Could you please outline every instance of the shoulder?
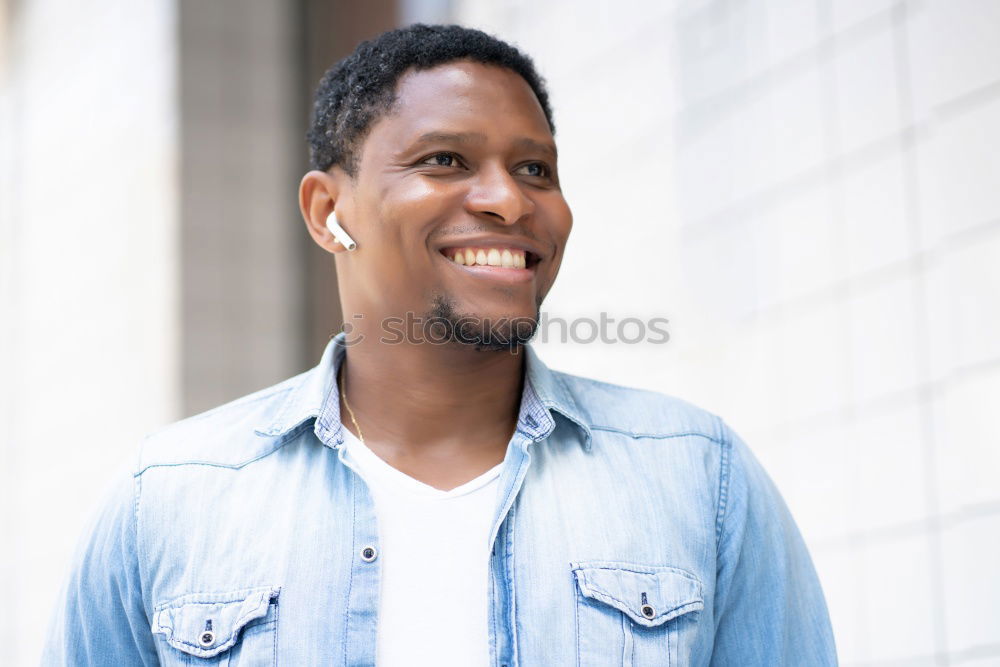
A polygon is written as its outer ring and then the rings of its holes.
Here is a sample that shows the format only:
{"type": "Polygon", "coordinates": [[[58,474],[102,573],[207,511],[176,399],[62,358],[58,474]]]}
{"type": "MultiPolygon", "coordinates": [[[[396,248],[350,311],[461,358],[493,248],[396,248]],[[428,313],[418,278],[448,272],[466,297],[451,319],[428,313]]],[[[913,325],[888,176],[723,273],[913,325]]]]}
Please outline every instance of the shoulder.
{"type": "Polygon", "coordinates": [[[591,430],[616,432],[636,438],[664,438],[686,436],[700,436],[723,445],[729,443],[731,435],[724,421],[716,414],[683,399],[660,392],[624,386],[562,372],[552,371],[556,378],[565,388],[580,414],[591,430]]]}
{"type": "Polygon", "coordinates": [[[152,467],[196,464],[229,468],[239,468],[272,452],[282,445],[283,439],[258,434],[257,430],[273,421],[305,379],[309,371],[203,412],[167,425],[147,435],[140,446],[136,474],[141,474],[152,467]]]}

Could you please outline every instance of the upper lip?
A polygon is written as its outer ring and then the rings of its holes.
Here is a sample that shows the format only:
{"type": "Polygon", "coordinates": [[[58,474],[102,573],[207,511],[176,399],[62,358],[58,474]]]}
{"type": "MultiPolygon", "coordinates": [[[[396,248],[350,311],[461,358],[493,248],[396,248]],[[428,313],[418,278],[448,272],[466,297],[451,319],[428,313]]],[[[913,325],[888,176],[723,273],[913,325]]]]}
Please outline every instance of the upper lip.
{"type": "Polygon", "coordinates": [[[549,254],[548,250],[542,245],[531,240],[520,237],[504,237],[503,236],[481,236],[457,239],[438,244],[437,249],[438,253],[447,248],[474,248],[478,247],[489,248],[513,248],[523,250],[538,260],[547,258],[549,254]]]}

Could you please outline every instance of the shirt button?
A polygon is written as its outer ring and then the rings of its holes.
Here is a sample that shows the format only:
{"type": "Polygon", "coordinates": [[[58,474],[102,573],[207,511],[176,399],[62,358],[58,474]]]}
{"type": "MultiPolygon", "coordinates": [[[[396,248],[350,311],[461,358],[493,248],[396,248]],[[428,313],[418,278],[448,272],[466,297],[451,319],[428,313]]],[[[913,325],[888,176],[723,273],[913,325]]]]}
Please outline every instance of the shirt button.
{"type": "Polygon", "coordinates": [[[642,606],[640,610],[643,616],[648,619],[652,619],[655,615],[655,611],[652,606],[647,604],[642,606]]]}
{"type": "Polygon", "coordinates": [[[215,640],[215,636],[213,632],[207,631],[202,633],[199,637],[199,642],[202,647],[209,647],[214,644],[215,640]]]}
{"type": "Polygon", "coordinates": [[[370,562],[376,559],[378,554],[376,548],[373,546],[370,545],[363,547],[360,553],[362,559],[366,562],[370,562]]]}

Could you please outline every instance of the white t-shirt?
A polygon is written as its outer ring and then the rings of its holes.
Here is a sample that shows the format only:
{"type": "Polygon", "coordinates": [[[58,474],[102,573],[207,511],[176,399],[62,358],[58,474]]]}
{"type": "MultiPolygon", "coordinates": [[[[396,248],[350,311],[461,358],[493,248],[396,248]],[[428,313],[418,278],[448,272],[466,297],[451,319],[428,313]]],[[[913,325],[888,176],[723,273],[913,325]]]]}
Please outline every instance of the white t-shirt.
{"type": "Polygon", "coordinates": [[[487,614],[488,600],[489,534],[495,506],[498,481],[502,463],[459,487],[444,492],[415,479],[386,463],[345,428],[345,456],[366,482],[373,496],[379,531],[380,590],[376,658],[378,667],[486,667],[489,663],[487,614]]]}

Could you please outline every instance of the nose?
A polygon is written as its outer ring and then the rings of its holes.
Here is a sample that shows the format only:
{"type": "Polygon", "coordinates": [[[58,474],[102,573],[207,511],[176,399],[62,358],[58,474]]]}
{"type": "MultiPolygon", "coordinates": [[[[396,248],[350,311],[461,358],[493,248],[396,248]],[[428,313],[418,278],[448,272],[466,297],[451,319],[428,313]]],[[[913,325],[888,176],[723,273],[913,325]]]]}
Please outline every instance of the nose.
{"type": "Polygon", "coordinates": [[[531,214],[535,207],[534,201],[525,195],[522,187],[502,165],[484,165],[480,170],[466,199],[466,208],[473,214],[488,216],[495,221],[508,225],[515,224],[531,214]]]}

